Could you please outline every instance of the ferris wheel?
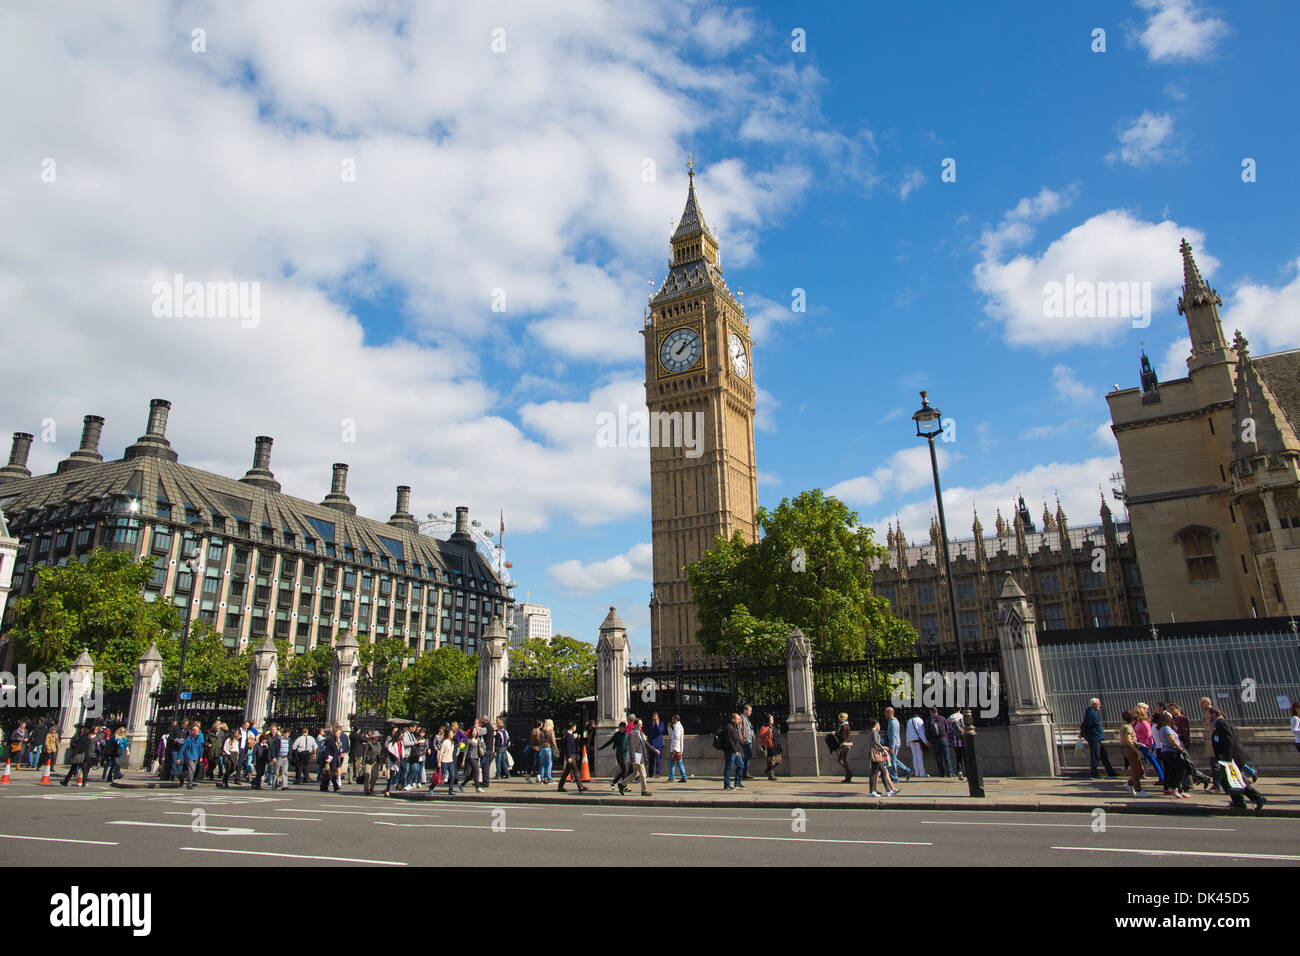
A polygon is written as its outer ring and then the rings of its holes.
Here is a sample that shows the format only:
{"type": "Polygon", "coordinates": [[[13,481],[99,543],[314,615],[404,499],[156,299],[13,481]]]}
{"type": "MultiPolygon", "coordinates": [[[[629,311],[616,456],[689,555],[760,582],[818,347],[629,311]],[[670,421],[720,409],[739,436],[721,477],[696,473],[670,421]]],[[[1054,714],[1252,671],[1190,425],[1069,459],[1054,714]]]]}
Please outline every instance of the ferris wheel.
{"type": "MultiPolygon", "coordinates": [[[[480,555],[499,577],[504,587],[511,588],[515,586],[510,573],[513,564],[506,559],[502,534],[496,541],[484,530],[481,521],[474,519],[469,522],[468,531],[480,555]]],[[[456,530],[456,518],[451,512],[444,512],[439,515],[428,513],[425,520],[419,523],[419,532],[442,541],[447,541],[456,530]]]]}

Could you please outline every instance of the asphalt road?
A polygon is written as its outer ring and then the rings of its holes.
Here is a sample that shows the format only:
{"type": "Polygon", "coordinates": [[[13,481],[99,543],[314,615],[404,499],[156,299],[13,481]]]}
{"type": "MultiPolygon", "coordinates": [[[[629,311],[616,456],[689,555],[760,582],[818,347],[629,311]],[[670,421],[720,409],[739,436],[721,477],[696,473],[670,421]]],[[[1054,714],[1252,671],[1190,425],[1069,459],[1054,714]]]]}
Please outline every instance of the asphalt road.
{"type": "Polygon", "coordinates": [[[1300,861],[1300,820],[1249,816],[1188,818],[1110,813],[1103,831],[1087,813],[954,812],[823,809],[806,811],[639,807],[633,793],[620,806],[496,805],[459,796],[423,802],[364,797],[351,788],[328,796],[310,787],[281,792],[200,788],[193,791],[116,789],[97,783],[84,789],[37,786],[32,775],[0,789],[0,864],[50,866],[301,866],[360,865],[391,869],[409,866],[508,865],[652,866],[923,865],[1235,867],[1293,865],[1300,861]]]}

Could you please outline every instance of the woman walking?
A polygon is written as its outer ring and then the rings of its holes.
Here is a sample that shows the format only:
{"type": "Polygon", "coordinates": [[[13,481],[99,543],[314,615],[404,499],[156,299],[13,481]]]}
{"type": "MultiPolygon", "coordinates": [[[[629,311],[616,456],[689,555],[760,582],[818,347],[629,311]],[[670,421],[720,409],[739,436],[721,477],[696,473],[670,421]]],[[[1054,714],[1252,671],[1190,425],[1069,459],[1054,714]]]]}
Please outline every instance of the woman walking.
{"type": "Polygon", "coordinates": [[[442,741],[439,750],[439,761],[442,775],[448,785],[448,796],[454,796],[456,792],[456,773],[454,761],[456,752],[455,736],[456,724],[452,723],[442,741]]]}
{"type": "MultiPolygon", "coordinates": [[[[783,747],[780,733],[775,723],[774,715],[769,714],[759,732],[759,740],[766,753],[766,759],[765,772],[768,779],[773,781],[776,779],[775,770],[783,760],[783,747]]],[[[685,775],[683,770],[683,780],[685,775]]]]}
{"type": "Polygon", "coordinates": [[[1188,763],[1183,745],[1172,725],[1172,719],[1169,714],[1161,712],[1156,719],[1156,733],[1161,763],[1165,770],[1165,785],[1164,794],[1178,798],[1186,799],[1189,795],[1185,792],[1188,763]]]}
{"type": "Polygon", "coordinates": [[[1122,716],[1123,722],[1120,729],[1120,738],[1129,771],[1129,777],[1125,785],[1132,796],[1146,795],[1142,792],[1141,780],[1145,774],[1142,755],[1138,748],[1137,726],[1141,721],[1141,714],[1126,710],[1122,716]]]}
{"type": "Polygon", "coordinates": [[[481,735],[482,729],[475,723],[471,729],[468,739],[466,740],[465,773],[460,783],[460,792],[464,791],[464,783],[472,779],[474,784],[476,793],[482,793],[482,765],[485,748],[481,735]]]}
{"type": "Polygon", "coordinates": [[[853,746],[852,735],[847,713],[838,714],[839,725],[835,735],[838,741],[838,746],[836,750],[836,758],[845,773],[842,783],[852,783],[853,775],[849,765],[849,761],[853,746]]]}
{"type": "Polygon", "coordinates": [[[544,722],[540,737],[539,751],[538,778],[539,782],[545,785],[552,783],[552,764],[554,755],[558,747],[552,719],[547,718],[544,722]]]}
{"type": "Polygon", "coordinates": [[[510,737],[503,718],[497,717],[495,723],[495,749],[497,765],[497,775],[499,779],[506,779],[510,777],[511,759],[509,750],[510,742],[510,737]]]}
{"type": "Polygon", "coordinates": [[[898,792],[890,787],[891,779],[889,773],[889,752],[881,736],[879,720],[872,718],[868,735],[868,746],[870,765],[870,773],[869,780],[870,796],[875,797],[886,796],[894,796],[898,792]],[[877,777],[881,784],[880,790],[877,790],[877,777]]]}
{"type": "MultiPolygon", "coordinates": [[[[222,787],[229,790],[231,776],[237,773],[239,761],[239,736],[237,732],[227,732],[222,743],[221,761],[222,787]]],[[[240,782],[237,775],[234,783],[238,786],[240,782]]]]}

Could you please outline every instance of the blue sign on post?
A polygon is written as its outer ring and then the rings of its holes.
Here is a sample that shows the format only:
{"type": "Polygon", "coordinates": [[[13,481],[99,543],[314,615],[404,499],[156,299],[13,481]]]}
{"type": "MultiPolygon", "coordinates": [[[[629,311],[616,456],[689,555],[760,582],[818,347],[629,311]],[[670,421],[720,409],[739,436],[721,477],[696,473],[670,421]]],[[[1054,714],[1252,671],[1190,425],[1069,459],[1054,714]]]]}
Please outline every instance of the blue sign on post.
{"type": "Polygon", "coordinates": [[[182,692],[180,696],[181,700],[188,700],[192,699],[192,692],[182,692]]]}

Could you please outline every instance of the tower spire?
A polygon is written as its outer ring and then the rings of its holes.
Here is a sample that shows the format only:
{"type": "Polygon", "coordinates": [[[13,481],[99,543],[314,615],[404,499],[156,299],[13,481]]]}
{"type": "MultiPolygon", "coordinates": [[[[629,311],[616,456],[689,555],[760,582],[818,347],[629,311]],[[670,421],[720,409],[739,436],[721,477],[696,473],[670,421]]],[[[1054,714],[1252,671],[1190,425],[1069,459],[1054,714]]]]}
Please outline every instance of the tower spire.
{"type": "Polygon", "coordinates": [[[1178,312],[1186,317],[1192,349],[1188,362],[1189,371],[1217,361],[1229,361],[1232,357],[1227,355],[1228,345],[1224,335],[1218,311],[1222,303],[1217,291],[1207,285],[1202,277],[1192,254],[1192,246],[1183,238],[1180,245],[1184,268],[1184,286],[1178,302],[1178,312]]]}

